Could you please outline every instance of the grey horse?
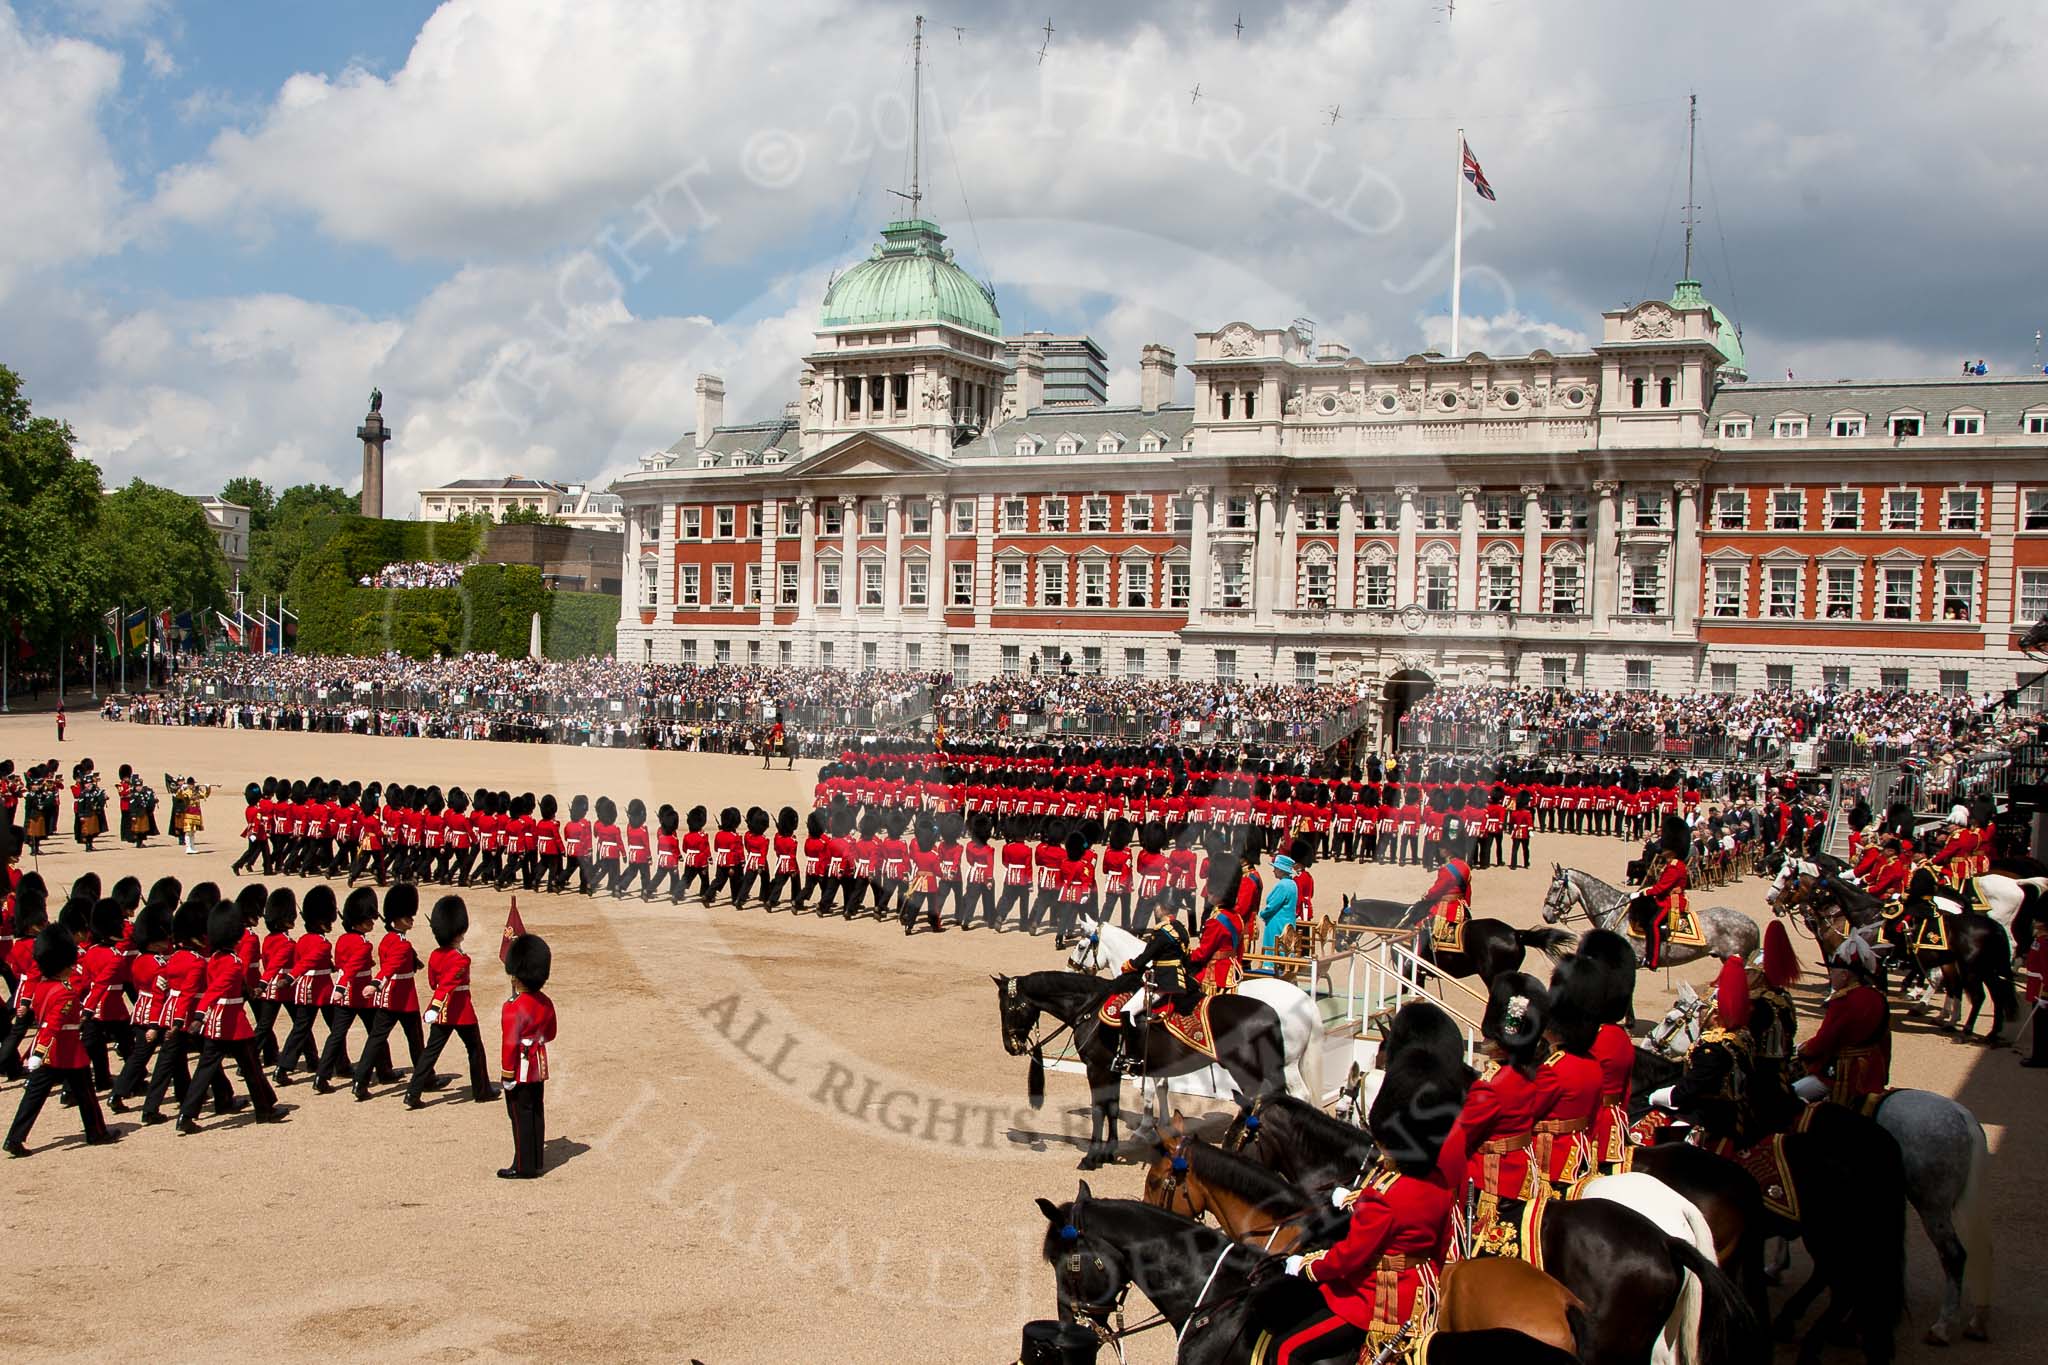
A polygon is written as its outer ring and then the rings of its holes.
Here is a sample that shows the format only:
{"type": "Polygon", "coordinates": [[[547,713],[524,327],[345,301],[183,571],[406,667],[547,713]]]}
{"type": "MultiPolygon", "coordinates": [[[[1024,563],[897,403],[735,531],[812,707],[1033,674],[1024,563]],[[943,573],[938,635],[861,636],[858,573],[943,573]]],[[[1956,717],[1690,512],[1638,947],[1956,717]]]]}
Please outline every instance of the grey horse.
{"type": "MultiPolygon", "coordinates": [[[[1560,925],[1582,915],[1598,928],[1628,935],[1627,907],[1632,895],[1628,890],[1611,886],[1586,872],[1553,864],[1553,874],[1541,912],[1545,923],[1560,925]]],[[[1734,956],[1746,959],[1759,949],[1760,931],[1755,921],[1742,912],[1722,905],[1694,911],[1706,940],[1705,947],[1666,941],[1662,966],[1676,966],[1705,957],[1723,959],[1734,956]]]]}

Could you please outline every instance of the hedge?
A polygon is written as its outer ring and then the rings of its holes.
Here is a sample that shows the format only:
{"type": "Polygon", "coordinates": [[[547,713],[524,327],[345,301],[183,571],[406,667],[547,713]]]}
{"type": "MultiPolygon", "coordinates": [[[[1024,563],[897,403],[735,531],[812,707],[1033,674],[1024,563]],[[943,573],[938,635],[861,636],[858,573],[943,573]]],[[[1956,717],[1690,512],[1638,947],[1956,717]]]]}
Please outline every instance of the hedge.
{"type": "Polygon", "coordinates": [[[613,653],[621,599],[607,594],[549,591],[543,587],[539,568],[529,565],[471,564],[465,569],[460,587],[393,590],[361,587],[358,579],[391,563],[422,560],[460,562],[476,552],[480,529],[472,525],[389,521],[357,521],[326,528],[319,544],[302,558],[293,577],[289,604],[298,616],[297,650],[311,654],[375,655],[394,650],[413,658],[481,651],[522,658],[527,652],[533,613],[541,613],[544,655],[563,659],[613,653]]]}

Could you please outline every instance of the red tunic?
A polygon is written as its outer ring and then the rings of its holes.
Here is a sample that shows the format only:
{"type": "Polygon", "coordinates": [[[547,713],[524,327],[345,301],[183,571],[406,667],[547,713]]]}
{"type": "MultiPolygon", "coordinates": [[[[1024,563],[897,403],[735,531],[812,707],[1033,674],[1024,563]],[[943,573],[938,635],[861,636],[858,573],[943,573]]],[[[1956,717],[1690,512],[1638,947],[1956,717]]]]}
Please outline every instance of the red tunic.
{"type": "Polygon", "coordinates": [[[295,953],[295,943],[290,932],[274,931],[265,936],[262,943],[259,973],[259,995],[266,1000],[281,1000],[290,986],[292,964],[295,953]]]}
{"type": "Polygon", "coordinates": [[[334,961],[331,944],[323,934],[305,933],[294,943],[291,973],[294,983],[294,1003],[302,1005],[326,1006],[334,1000],[334,961]]]}
{"type": "Polygon", "coordinates": [[[609,860],[617,858],[622,850],[622,841],[620,829],[616,824],[602,823],[595,823],[592,827],[593,836],[596,852],[595,856],[600,860],[609,860]]]}
{"type": "Polygon", "coordinates": [[[644,865],[650,862],[650,837],[648,828],[644,825],[629,825],[625,831],[624,836],[627,864],[632,865],[644,865]]]}
{"type": "Polygon", "coordinates": [[[1449,1245],[1452,1212],[1456,1201],[1455,1185],[1442,1169],[1423,1178],[1383,1170],[1365,1183],[1352,1207],[1349,1231],[1333,1248],[1306,1256],[1302,1268],[1304,1277],[1317,1284],[1331,1312],[1359,1329],[1387,1331],[1397,1328],[1413,1314],[1425,1264],[1440,1272],[1449,1245]],[[1387,1258],[1399,1257],[1392,1304],[1378,1303],[1378,1273],[1387,1258]]]}
{"type": "Polygon", "coordinates": [[[502,1050],[501,1062],[504,1079],[509,1082],[524,1083],[548,1079],[547,1043],[557,1036],[556,1013],[551,1001],[544,993],[523,990],[502,1006],[501,1013],[502,1050]]]}
{"type": "Polygon", "coordinates": [[[416,978],[420,963],[417,953],[405,936],[395,931],[388,931],[380,941],[377,949],[376,991],[378,1004],[388,1011],[399,1013],[417,1013],[419,1008],[416,978]]]}
{"type": "Polygon", "coordinates": [[[1593,1171],[1590,1135],[1596,1116],[1601,1112],[1604,1078],[1600,1064],[1592,1058],[1558,1050],[1544,1065],[1554,1080],[1553,1102],[1539,1123],[1533,1151],[1545,1178],[1554,1184],[1567,1183],[1593,1171]]]}
{"type": "Polygon", "coordinates": [[[114,1022],[128,1021],[130,1010],[124,987],[128,980],[131,954],[104,944],[94,944],[83,953],[81,961],[85,983],[81,1007],[84,1013],[98,1020],[114,1022]]]}
{"type": "Polygon", "coordinates": [[[580,859],[588,853],[591,847],[592,833],[592,825],[588,818],[568,821],[563,827],[564,851],[570,857],[580,859]]]}
{"type": "Polygon", "coordinates": [[[1456,1131],[1468,1156],[1468,1177],[1483,1190],[1505,1200],[1527,1199],[1536,1191],[1528,1149],[1537,1123],[1550,1110],[1555,1082],[1548,1068],[1539,1069],[1535,1079],[1527,1079],[1512,1067],[1494,1065],[1470,1088],[1456,1131]]]}
{"type": "Polygon", "coordinates": [[[1824,1077],[1831,1064],[1834,1070],[1832,1098],[1850,1104],[1867,1096],[1880,1095],[1888,1087],[1890,1055],[1889,1017],[1885,997],[1872,986],[1858,984],[1829,997],[1820,1027],[1798,1051],[1810,1074],[1824,1077]]]}
{"type": "Polygon", "coordinates": [[[245,1005],[246,968],[236,952],[220,952],[212,955],[205,963],[205,987],[198,1003],[204,1037],[215,1040],[235,1041],[253,1038],[253,1030],[245,1005]]]}
{"type": "Polygon", "coordinates": [[[971,843],[962,848],[962,878],[967,885],[989,885],[992,881],[995,849],[989,844],[971,843]]]}
{"type": "Polygon", "coordinates": [[[723,870],[738,869],[742,856],[742,841],[740,835],[734,831],[720,830],[712,839],[716,866],[723,870]]]}
{"type": "Polygon", "coordinates": [[[166,965],[166,958],[152,953],[142,952],[135,955],[129,966],[129,979],[136,991],[132,1017],[134,1024],[142,1028],[159,1027],[163,1022],[164,993],[157,983],[166,965]]]}
{"type": "Polygon", "coordinates": [[[1601,1107],[1595,1116],[1592,1130],[1595,1159],[1604,1165],[1619,1162],[1627,1147],[1629,1123],[1627,1107],[1631,1094],[1635,1048],[1630,1034],[1619,1025],[1610,1023],[1601,1026],[1592,1047],[1592,1055],[1601,1072],[1601,1107]]]}
{"type": "Polygon", "coordinates": [[[1220,994],[1234,989],[1241,972],[1240,960],[1243,949],[1243,924],[1238,912],[1230,908],[1221,908],[1211,915],[1204,926],[1202,935],[1190,959],[1197,980],[1209,993],[1220,994]]]}
{"type": "Polygon", "coordinates": [[[437,948],[429,957],[427,967],[431,1007],[439,1013],[438,1024],[442,1026],[473,1025],[477,1023],[470,987],[471,959],[460,948],[437,948]]]}
{"type": "Polygon", "coordinates": [[[1105,893],[1110,894],[1129,890],[1132,860],[1131,852],[1128,848],[1118,849],[1106,849],[1101,856],[1105,893]]]}
{"type": "Polygon", "coordinates": [[[368,939],[360,933],[345,932],[334,943],[334,958],[336,977],[334,988],[335,1003],[358,1009],[372,1008],[375,1004],[374,987],[370,979],[372,953],[368,939]]]}
{"type": "Polygon", "coordinates": [[[756,873],[766,871],[769,843],[768,836],[749,833],[742,837],[743,866],[746,871],[756,873]]]}
{"type": "Polygon", "coordinates": [[[33,1052],[44,1059],[45,1064],[56,1069],[77,1069],[89,1067],[90,1061],[80,1039],[82,1011],[81,994],[74,978],[39,983],[31,1000],[32,1013],[37,1026],[33,1052]]]}
{"type": "Polygon", "coordinates": [[[197,1002],[208,976],[208,960],[192,950],[181,948],[173,953],[165,962],[156,984],[163,997],[161,1024],[166,1027],[180,1027],[194,1017],[197,1002]]]}

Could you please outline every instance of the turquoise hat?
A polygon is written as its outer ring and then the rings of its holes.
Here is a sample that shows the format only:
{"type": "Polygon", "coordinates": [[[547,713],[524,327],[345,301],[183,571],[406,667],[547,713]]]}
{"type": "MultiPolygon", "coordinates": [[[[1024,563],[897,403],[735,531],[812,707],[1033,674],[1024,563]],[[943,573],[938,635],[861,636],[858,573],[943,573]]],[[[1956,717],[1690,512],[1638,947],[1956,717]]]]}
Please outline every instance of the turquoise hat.
{"type": "Polygon", "coordinates": [[[1273,868],[1276,873],[1292,876],[1296,870],[1295,864],[1291,857],[1285,854],[1275,856],[1273,863],[1273,868]]]}

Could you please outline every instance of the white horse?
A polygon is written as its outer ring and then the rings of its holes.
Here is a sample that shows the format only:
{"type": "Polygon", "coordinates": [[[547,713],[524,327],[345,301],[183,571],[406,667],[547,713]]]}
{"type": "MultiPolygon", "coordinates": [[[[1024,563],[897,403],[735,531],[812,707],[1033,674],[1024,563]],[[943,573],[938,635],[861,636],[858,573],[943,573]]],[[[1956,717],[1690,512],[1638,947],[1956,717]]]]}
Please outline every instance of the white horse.
{"type": "MultiPolygon", "coordinates": [[[[1628,935],[1627,911],[1632,892],[1608,884],[1580,869],[1567,869],[1553,863],[1553,874],[1542,909],[1544,922],[1556,925],[1581,915],[1600,928],[1628,935]]],[[[1704,947],[1665,941],[1662,966],[1676,966],[1705,957],[1721,959],[1734,956],[1747,960],[1759,947],[1761,933],[1755,921],[1742,912],[1725,906],[1712,906],[1694,911],[1706,941],[1704,947]]]]}
{"type": "MultiPolygon", "coordinates": [[[[1280,1020],[1286,1072],[1284,1079],[1289,1094],[1320,1106],[1323,1101],[1322,1072],[1323,1025],[1314,1001],[1299,987],[1275,977],[1246,976],[1235,993],[1267,1003],[1280,1020]]],[[[1083,918],[1077,926],[1080,936],[1067,955],[1070,969],[1091,974],[1111,973],[1144,950],[1144,939],[1109,922],[1083,918]]],[[[1163,1105],[1166,1083],[1159,1081],[1157,1101],[1163,1105]]]]}
{"type": "MultiPolygon", "coordinates": [[[[1646,1217],[1668,1236],[1690,1244],[1710,1265],[1718,1262],[1717,1250],[1711,1227],[1696,1205],[1651,1175],[1631,1172],[1592,1178],[1578,1188],[1577,1198],[1614,1201],[1646,1217]]],[[[1698,1335],[1703,1293],[1697,1277],[1688,1271],[1671,1315],[1651,1355],[1652,1365],[1686,1365],[1699,1360],[1698,1335]]]]}
{"type": "MultiPolygon", "coordinates": [[[[1945,1281],[1941,1308],[1926,1337],[1931,1343],[1948,1344],[1960,1317],[1967,1337],[1986,1339],[1994,1276],[1987,1138],[1972,1111],[1947,1096],[1921,1089],[1891,1090],[1878,1107],[1874,1121],[1894,1138],[1902,1152],[1906,1193],[1943,1268],[1945,1281]]],[[[1675,1060],[1682,1060],[1698,1037],[1702,1002],[1683,985],[1678,999],[1648,1040],[1675,1060]]]]}

